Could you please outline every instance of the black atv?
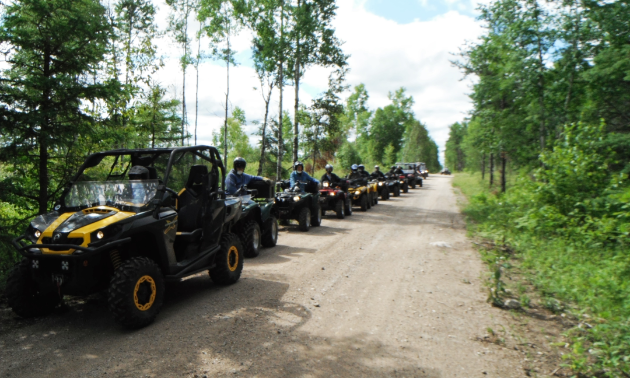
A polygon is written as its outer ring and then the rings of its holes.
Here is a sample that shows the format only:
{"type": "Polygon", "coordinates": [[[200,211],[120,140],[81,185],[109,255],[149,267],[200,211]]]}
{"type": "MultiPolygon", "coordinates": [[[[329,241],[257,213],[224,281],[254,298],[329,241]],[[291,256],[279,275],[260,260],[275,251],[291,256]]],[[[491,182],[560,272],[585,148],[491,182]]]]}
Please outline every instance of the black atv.
{"type": "Polygon", "coordinates": [[[272,247],[277,244],[278,236],[278,221],[272,212],[274,205],[275,191],[275,187],[274,183],[263,181],[250,182],[249,187],[242,187],[233,197],[240,198],[242,205],[242,212],[235,227],[235,231],[239,236],[243,245],[245,257],[257,257],[260,253],[261,247],[272,247]]]}
{"type": "Polygon", "coordinates": [[[392,180],[388,181],[387,178],[383,177],[379,177],[379,178],[374,179],[370,182],[373,182],[377,184],[378,188],[378,192],[381,198],[381,200],[388,200],[390,197],[390,186],[396,185],[399,182],[392,180]]]}
{"type": "Polygon", "coordinates": [[[416,186],[423,187],[423,177],[417,170],[418,166],[414,163],[396,163],[396,165],[401,166],[403,172],[407,179],[408,185],[411,189],[415,189],[416,186]]]}
{"type": "Polygon", "coordinates": [[[322,187],[319,191],[321,197],[319,198],[322,215],[325,215],[326,211],[331,210],[335,212],[338,219],[344,219],[346,215],[352,215],[352,203],[347,191],[348,191],[348,184],[346,180],[335,183],[327,181],[322,182],[322,187]]]}
{"type": "Polygon", "coordinates": [[[219,285],[232,284],[239,280],[243,266],[243,248],[238,236],[231,231],[242,212],[241,200],[227,198],[223,188],[225,177],[224,165],[216,148],[208,146],[189,147],[127,150],[123,149],[90,155],[64,190],[51,212],[35,217],[23,235],[13,240],[12,244],[24,258],[8,275],[6,293],[8,303],[15,313],[23,317],[39,316],[50,313],[66,294],[80,296],[106,290],[110,310],[117,321],[128,328],[144,327],[154,321],[163,303],[165,284],[207,270],[212,280],[219,285]],[[143,173],[132,178],[131,171],[143,173]]]}
{"type": "Polygon", "coordinates": [[[401,192],[401,188],[402,184],[397,174],[389,173],[387,174],[386,175],[386,181],[385,181],[390,194],[394,197],[399,197],[401,192]]]}
{"type": "Polygon", "coordinates": [[[319,205],[319,200],[320,196],[319,191],[318,184],[311,182],[305,183],[299,182],[292,189],[290,186],[290,180],[276,183],[281,189],[276,193],[274,211],[275,216],[284,224],[288,224],[289,220],[297,220],[301,231],[308,231],[312,225],[315,227],[320,226],[322,217],[321,208],[319,205]],[[300,185],[304,185],[306,190],[302,191],[300,185]]]}

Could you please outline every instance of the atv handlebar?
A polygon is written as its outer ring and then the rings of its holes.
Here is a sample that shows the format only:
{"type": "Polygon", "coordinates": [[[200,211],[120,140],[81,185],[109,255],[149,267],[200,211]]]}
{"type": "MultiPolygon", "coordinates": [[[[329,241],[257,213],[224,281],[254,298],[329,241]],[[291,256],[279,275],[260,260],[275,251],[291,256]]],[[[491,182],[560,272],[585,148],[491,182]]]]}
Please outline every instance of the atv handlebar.
{"type": "Polygon", "coordinates": [[[33,244],[24,246],[20,242],[27,237],[23,235],[12,240],[12,245],[17,249],[19,253],[26,257],[36,257],[41,256],[41,250],[39,254],[26,251],[31,249],[54,248],[56,249],[63,248],[78,250],[84,253],[76,254],[64,255],[65,258],[83,258],[103,251],[115,246],[121,245],[131,241],[131,238],[126,238],[110,242],[96,248],[84,247],[71,244],[33,244]]]}

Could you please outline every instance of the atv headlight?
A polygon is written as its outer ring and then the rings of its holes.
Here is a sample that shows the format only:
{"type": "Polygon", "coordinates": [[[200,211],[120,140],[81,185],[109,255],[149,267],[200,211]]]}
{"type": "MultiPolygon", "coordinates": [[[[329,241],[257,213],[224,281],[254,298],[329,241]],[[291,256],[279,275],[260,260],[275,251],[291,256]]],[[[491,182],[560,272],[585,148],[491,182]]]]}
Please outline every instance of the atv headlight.
{"type": "Polygon", "coordinates": [[[330,186],[330,183],[326,181],[326,182],[323,183],[323,187],[327,188],[328,187],[330,186]]]}
{"type": "Polygon", "coordinates": [[[334,196],[337,194],[335,192],[331,192],[330,195],[330,196],[334,196]]]}
{"type": "Polygon", "coordinates": [[[100,240],[101,239],[104,237],[104,232],[101,230],[96,233],[96,238],[100,240]]]}
{"type": "Polygon", "coordinates": [[[292,200],[296,201],[296,202],[300,200],[300,196],[296,196],[292,198],[294,199],[292,200]]]}
{"type": "Polygon", "coordinates": [[[378,185],[381,186],[383,185],[383,182],[379,182],[378,185]]]}
{"type": "Polygon", "coordinates": [[[404,182],[405,181],[400,181],[400,184],[403,184],[404,182]]]}
{"type": "Polygon", "coordinates": [[[356,190],[355,195],[361,195],[361,191],[357,191],[356,190]]]}
{"type": "Polygon", "coordinates": [[[34,235],[38,240],[41,235],[41,231],[37,230],[35,230],[34,235]]]}

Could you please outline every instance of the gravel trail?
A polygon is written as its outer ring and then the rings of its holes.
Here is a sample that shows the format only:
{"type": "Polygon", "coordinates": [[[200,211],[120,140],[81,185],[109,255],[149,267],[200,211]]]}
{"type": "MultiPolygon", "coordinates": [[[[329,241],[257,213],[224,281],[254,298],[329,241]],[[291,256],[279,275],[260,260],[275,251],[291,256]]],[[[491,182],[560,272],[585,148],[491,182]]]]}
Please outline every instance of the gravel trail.
{"type": "Polygon", "coordinates": [[[242,279],[230,287],[215,286],[204,273],[168,287],[164,307],[153,325],[137,331],[124,330],[112,321],[103,297],[97,295],[84,300],[72,299],[66,307],[45,318],[21,320],[5,308],[0,309],[0,377],[235,377],[524,377],[518,352],[480,341],[487,329],[509,329],[508,314],[488,306],[482,280],[485,269],[467,236],[451,185],[451,177],[430,176],[423,187],[383,202],[364,213],[357,211],[343,221],[330,214],[324,217],[322,226],[305,233],[292,226],[281,228],[278,247],[263,250],[258,258],[246,260],[242,279]]]}

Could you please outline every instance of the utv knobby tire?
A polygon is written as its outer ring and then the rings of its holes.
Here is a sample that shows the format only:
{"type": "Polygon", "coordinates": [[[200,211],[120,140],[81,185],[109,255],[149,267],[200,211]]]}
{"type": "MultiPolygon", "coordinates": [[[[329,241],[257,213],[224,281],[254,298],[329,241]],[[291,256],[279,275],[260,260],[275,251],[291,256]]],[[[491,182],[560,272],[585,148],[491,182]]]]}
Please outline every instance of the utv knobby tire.
{"type": "Polygon", "coordinates": [[[352,216],[353,212],[352,207],[352,201],[350,198],[346,198],[344,201],[345,205],[345,210],[346,216],[352,216]]]}
{"type": "Polygon", "coordinates": [[[240,238],[243,246],[243,256],[253,258],[258,256],[262,247],[261,242],[262,237],[262,233],[259,224],[253,220],[249,220],[245,225],[242,230],[240,234],[240,238]]]}
{"type": "Polygon", "coordinates": [[[342,199],[338,199],[335,205],[335,209],[336,217],[339,219],[344,219],[345,217],[345,206],[344,202],[346,202],[342,199]]]}
{"type": "Polygon", "coordinates": [[[278,236],[278,220],[273,216],[268,220],[269,224],[269,228],[263,233],[262,242],[263,247],[268,248],[273,247],[277,244],[278,236]]]}
{"type": "Polygon", "coordinates": [[[389,190],[387,187],[381,191],[380,196],[381,196],[381,200],[384,201],[389,199],[389,190]]]}
{"type": "Polygon", "coordinates": [[[312,214],[311,225],[314,227],[318,227],[320,226],[322,221],[322,217],[321,206],[317,205],[315,209],[314,210],[315,214],[313,216],[312,214]]]}
{"type": "Polygon", "coordinates": [[[114,273],[110,283],[107,295],[109,308],[116,321],[127,328],[141,328],[152,323],[162,307],[165,289],[164,278],[157,264],[152,260],[146,257],[134,257],[124,262],[114,273]]]}
{"type": "Polygon", "coordinates": [[[310,230],[311,214],[310,209],[306,207],[305,207],[301,209],[301,210],[298,217],[299,229],[302,231],[306,232],[310,230]]]}
{"type": "Polygon", "coordinates": [[[43,293],[38,290],[38,286],[31,276],[30,267],[31,261],[27,259],[23,259],[9,273],[6,283],[6,295],[8,304],[16,314],[24,318],[47,315],[51,313],[60,301],[60,298],[57,291],[53,290],[43,293]]]}
{"type": "Polygon", "coordinates": [[[361,196],[360,201],[360,208],[363,212],[367,211],[368,207],[367,194],[366,196],[365,194],[361,196]]]}
{"type": "Polygon", "coordinates": [[[219,285],[229,285],[238,281],[241,275],[243,268],[243,248],[240,240],[234,233],[226,233],[221,237],[220,248],[215,257],[215,267],[209,270],[209,274],[213,282],[219,285]]]}

